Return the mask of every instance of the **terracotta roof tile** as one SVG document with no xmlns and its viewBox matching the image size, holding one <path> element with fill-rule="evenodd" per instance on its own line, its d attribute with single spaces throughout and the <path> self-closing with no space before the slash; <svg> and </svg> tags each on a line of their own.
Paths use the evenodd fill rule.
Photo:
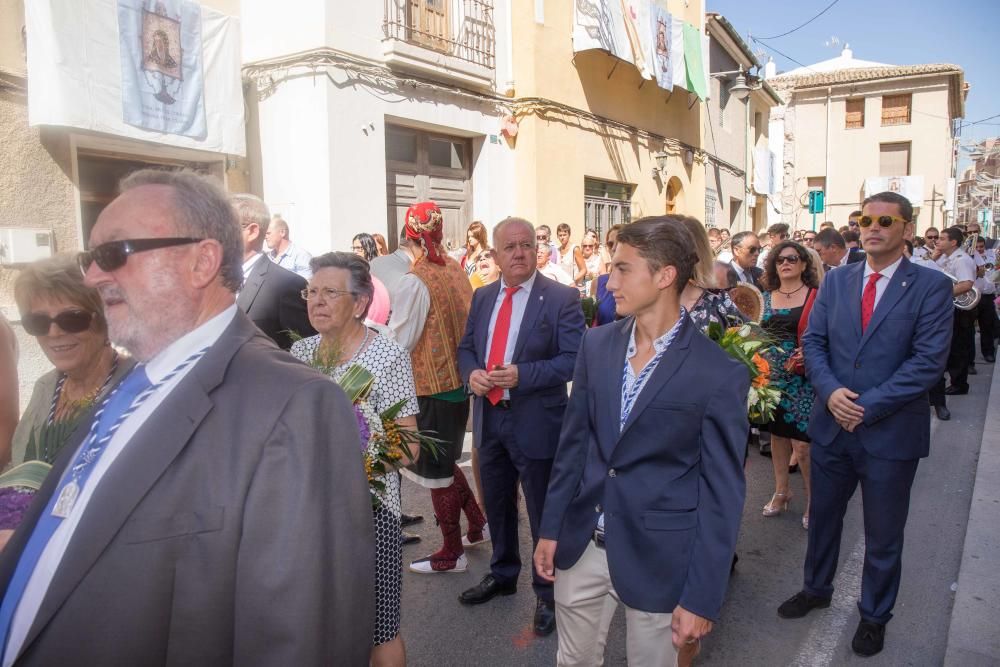
<svg viewBox="0 0 1000 667">
<path fill-rule="evenodd" d="M 796 76 L 780 75 L 767 80 L 774 88 L 785 90 L 792 88 L 805 88 L 817 86 L 832 85 L 903 77 L 924 74 L 949 73 L 963 73 L 962 68 L 951 64 L 926 64 L 922 65 L 876 67 L 867 68 L 845 69 L 822 73 L 808 73 L 804 75 Z"/>
</svg>

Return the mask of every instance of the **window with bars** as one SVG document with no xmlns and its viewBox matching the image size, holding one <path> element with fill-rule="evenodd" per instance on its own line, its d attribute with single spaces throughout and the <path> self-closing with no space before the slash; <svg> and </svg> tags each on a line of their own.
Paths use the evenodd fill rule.
<svg viewBox="0 0 1000 667">
<path fill-rule="evenodd" d="M 634 189 L 633 185 L 604 181 L 585 177 L 585 228 L 595 230 L 598 234 L 599 239 L 603 239 L 608 229 L 617 224 L 628 224 L 631 220 L 631 199 Z"/>
<path fill-rule="evenodd" d="M 845 125 L 845 129 L 859 129 L 864 127 L 865 117 L 865 101 L 862 97 L 861 99 L 850 99 L 846 100 Z"/>
<path fill-rule="evenodd" d="M 716 227 L 717 192 L 712 189 L 706 189 L 705 196 L 705 226 L 709 228 Z"/>
<path fill-rule="evenodd" d="M 907 124 L 911 122 L 911 114 L 912 94 L 904 94 L 902 95 L 887 95 L 882 97 L 881 125 L 885 126 L 892 125 Z"/>
</svg>

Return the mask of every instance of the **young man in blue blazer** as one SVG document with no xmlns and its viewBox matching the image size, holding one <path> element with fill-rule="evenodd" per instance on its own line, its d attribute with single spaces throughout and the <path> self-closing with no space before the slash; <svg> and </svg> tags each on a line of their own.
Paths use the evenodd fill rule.
<svg viewBox="0 0 1000 667">
<path fill-rule="evenodd" d="M 621 228 L 607 288 L 614 296 L 620 321 L 587 331 L 577 358 L 570 401 L 565 414 L 534 558 L 538 576 L 553 582 L 559 641 L 558 665 L 600 665 L 603 661 L 603 640 L 611 617 L 604 605 L 620 602 L 626 606 L 628 663 L 634 665 L 675 664 L 677 648 L 693 648 L 718 618 L 727 586 L 745 495 L 743 465 L 749 425 L 745 409 L 750 380 L 748 371 L 701 333 L 680 305 L 680 293 L 692 275 L 696 255 L 691 237 L 674 215 L 645 219 Z"/>
</svg>

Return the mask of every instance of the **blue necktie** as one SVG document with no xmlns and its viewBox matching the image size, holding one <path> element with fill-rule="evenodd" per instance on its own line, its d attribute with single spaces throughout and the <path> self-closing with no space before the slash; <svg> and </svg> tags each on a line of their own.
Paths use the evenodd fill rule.
<svg viewBox="0 0 1000 667">
<path fill-rule="evenodd" d="M 66 471 L 61 481 L 38 520 L 20 558 L 0 607 L 0 635 L 3 639 L 1 656 L 6 653 L 12 619 L 39 559 L 55 531 L 62 524 L 63 518 L 53 514 L 53 510 L 64 489 L 74 483 L 81 491 L 109 442 L 123 421 L 138 408 L 150 394 L 151 384 L 144 367 L 138 364 L 112 393 L 95 416 L 94 424 L 72 464 Z"/>
</svg>

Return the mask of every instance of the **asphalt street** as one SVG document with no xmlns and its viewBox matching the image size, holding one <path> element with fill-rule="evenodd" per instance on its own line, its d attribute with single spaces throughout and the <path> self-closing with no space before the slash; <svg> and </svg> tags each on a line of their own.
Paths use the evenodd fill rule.
<svg viewBox="0 0 1000 667">
<path fill-rule="evenodd" d="M 854 497 L 846 519 L 833 605 L 799 620 L 780 620 L 776 607 L 800 588 L 807 533 L 800 525 L 805 496 L 799 474 L 792 477 L 793 498 L 789 512 L 774 518 L 763 518 L 761 510 L 773 491 L 771 461 L 752 451 L 748 469 L 748 493 L 737 551 L 741 559 L 731 580 L 721 620 L 703 646 L 697 665 L 781 665 L 812 666 L 863 664 L 867 666 L 942 665 L 966 527 L 993 366 L 979 360 L 977 376 L 970 376 L 971 392 L 968 396 L 950 397 L 951 422 L 932 421 L 932 455 L 920 463 L 913 491 L 903 559 L 903 578 L 894 618 L 887 628 L 885 651 L 873 658 L 857 658 L 849 647 L 858 619 L 857 607 L 864 540 L 859 491 Z M 555 665 L 556 637 L 538 638 L 530 631 L 535 602 L 529 576 L 531 547 L 526 515 L 522 506 L 521 534 L 523 566 L 517 594 L 474 607 L 460 606 L 456 597 L 488 572 L 489 547 L 468 550 L 469 571 L 461 574 L 419 575 L 407 571 L 405 564 L 438 548 L 440 541 L 427 491 L 404 481 L 403 504 L 406 512 L 422 514 L 427 520 L 408 529 L 424 538 L 422 543 L 405 547 L 402 632 L 411 666 L 472 666 Z M 605 665 L 626 665 L 624 616 L 620 609 L 612 624 L 605 656 Z"/>
</svg>

